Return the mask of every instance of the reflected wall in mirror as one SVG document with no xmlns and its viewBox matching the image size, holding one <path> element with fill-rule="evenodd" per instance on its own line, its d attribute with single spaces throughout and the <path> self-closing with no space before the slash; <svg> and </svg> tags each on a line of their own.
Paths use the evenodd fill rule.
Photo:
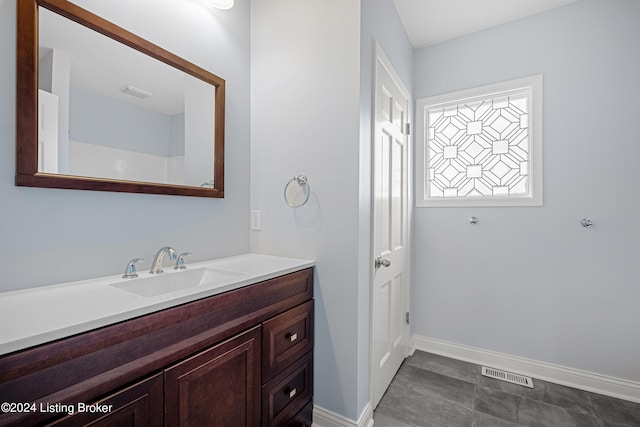
<svg viewBox="0 0 640 427">
<path fill-rule="evenodd" d="M 18 95 L 16 185 L 213 197 L 224 197 L 224 80 L 65 0 L 20 0 L 18 4 Z"/>
</svg>

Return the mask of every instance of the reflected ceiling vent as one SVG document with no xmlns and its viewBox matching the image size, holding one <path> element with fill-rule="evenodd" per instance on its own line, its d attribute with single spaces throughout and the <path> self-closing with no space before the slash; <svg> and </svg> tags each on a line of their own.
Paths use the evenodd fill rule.
<svg viewBox="0 0 640 427">
<path fill-rule="evenodd" d="M 492 368 L 484 367 L 483 365 L 481 375 L 508 382 L 524 386 L 531 388 L 534 388 L 533 383 L 531 378 L 521 375 L 499 370 Z"/>
<path fill-rule="evenodd" d="M 234 0 L 209 0 L 210 3 L 215 7 L 222 10 L 227 10 L 232 8 L 234 4 Z"/>
<path fill-rule="evenodd" d="M 144 99 L 149 97 L 152 96 L 152 93 L 136 87 L 131 85 L 126 85 L 120 89 L 120 91 L 126 94 L 140 99 Z"/>
</svg>

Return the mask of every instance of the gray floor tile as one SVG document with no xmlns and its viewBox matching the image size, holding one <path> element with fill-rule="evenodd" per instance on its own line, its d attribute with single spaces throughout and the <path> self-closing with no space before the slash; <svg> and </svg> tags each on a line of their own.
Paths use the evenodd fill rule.
<svg viewBox="0 0 640 427">
<path fill-rule="evenodd" d="M 379 413 L 377 411 L 374 414 L 374 423 L 375 427 L 415 427 L 411 425 L 398 420 Z"/>
<path fill-rule="evenodd" d="M 532 427 L 602 427 L 600 420 L 593 416 L 571 411 L 566 409 L 530 399 L 524 398 L 522 401 L 518 410 L 518 423 Z"/>
<path fill-rule="evenodd" d="M 542 419 L 542 403 L 538 401 L 526 398 L 523 398 L 518 409 L 517 418 L 518 418 L 518 422 L 529 427 L 548 427 L 547 423 Z"/>
<path fill-rule="evenodd" d="M 545 385 L 545 392 L 543 396 L 540 400 L 545 403 L 560 407 L 571 411 L 586 415 L 594 415 L 594 409 L 588 396 L 587 392 L 568 387 L 546 382 Z"/>
<path fill-rule="evenodd" d="M 595 414 L 604 421 L 606 426 L 631 426 L 636 427 L 640 426 L 640 404 L 631 402 L 593 393 L 588 393 L 590 399 L 593 405 Z"/>
<path fill-rule="evenodd" d="M 425 415 L 422 403 L 424 397 L 419 395 L 405 387 L 398 385 L 394 380 L 388 388 L 376 409 L 376 414 L 385 416 L 399 420 L 406 421 L 415 425 L 415 421 L 421 420 Z"/>
<path fill-rule="evenodd" d="M 407 364 L 403 364 L 396 375 L 393 381 L 400 385 L 420 394 L 431 397 L 436 397 L 459 405 L 469 409 L 473 409 L 475 389 L 475 385 L 471 383 L 448 376 L 415 367 Z"/>
<path fill-rule="evenodd" d="M 375 412 L 376 427 L 581 427 L 640 427 L 640 404 L 591 393 L 535 379 L 533 389 L 485 377 L 480 375 L 480 366 L 422 352 L 417 352 L 413 357 L 407 359 L 401 367 Z"/>
<path fill-rule="evenodd" d="M 562 408 L 547 404 L 541 403 L 542 411 L 543 412 L 542 419 L 551 427 L 602 427 L 601 421 L 596 417 L 575 412 Z"/>
<path fill-rule="evenodd" d="M 473 423 L 473 411 L 437 397 L 423 395 L 392 382 L 377 408 L 376 412 L 385 416 L 419 427 L 471 427 Z"/>
<path fill-rule="evenodd" d="M 476 382 L 477 376 L 480 372 L 480 367 L 474 364 L 438 355 L 420 351 L 416 351 L 413 356 L 407 358 L 405 362 L 406 364 L 462 380 L 473 383 Z"/>
<path fill-rule="evenodd" d="M 483 413 L 504 420 L 514 423 L 518 423 L 518 409 L 523 398 L 522 397 L 506 393 L 494 388 L 477 386 L 476 389 L 475 411 Z"/>
<path fill-rule="evenodd" d="M 514 423 L 507 421 L 479 412 L 474 412 L 474 422 L 473 427 L 521 427 L 524 425 Z"/>
<path fill-rule="evenodd" d="M 602 422 L 603 427 L 637 427 L 640 425 L 636 424 L 620 423 L 616 422 L 608 421 L 601 420 Z"/>
</svg>

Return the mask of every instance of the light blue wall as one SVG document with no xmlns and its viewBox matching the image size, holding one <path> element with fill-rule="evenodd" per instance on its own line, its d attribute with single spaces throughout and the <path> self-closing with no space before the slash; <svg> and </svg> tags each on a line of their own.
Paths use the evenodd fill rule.
<svg viewBox="0 0 640 427">
<path fill-rule="evenodd" d="M 640 143 L 636 126 L 640 115 L 640 24 L 640 2 L 633 0 L 583 0 L 564 7 L 416 51 L 414 66 L 414 97 L 420 98 L 539 73 L 544 75 L 544 207 L 519 208 L 415 208 L 414 249 L 413 330 L 415 334 L 631 380 L 640 381 L 640 342 L 636 326 L 640 323 L 638 272 L 639 213 Z M 586 230 L 579 225 L 583 217 L 593 218 L 596 227 Z M 471 227 L 466 219 L 475 214 L 480 222 Z"/>
<path fill-rule="evenodd" d="M 153 110 L 112 98 L 103 96 L 75 87 L 71 87 L 70 95 L 69 128 L 69 140 L 136 152 L 156 155 L 166 157 L 170 151 L 172 131 L 172 116 L 166 115 Z"/>
<path fill-rule="evenodd" d="M 312 0 L 301 2 L 285 0 L 259 0 L 252 3 L 252 166 L 251 208 L 262 211 L 262 231 L 251 232 L 251 249 L 256 252 L 316 259 L 315 298 L 314 404 L 352 419 L 358 418 L 358 376 L 359 372 L 358 335 L 359 328 L 358 297 L 358 166 L 360 49 L 360 0 Z M 295 209 L 287 207 L 282 192 L 287 181 L 299 173 L 306 173 L 312 190 L 309 204 Z"/>
<path fill-rule="evenodd" d="M 143 2 L 127 2 L 127 8 L 108 9 L 115 6 L 114 2 L 85 2 L 110 14 L 109 18 L 157 44 L 222 77 L 227 80 L 225 199 L 214 199 L 19 187 L 14 186 L 15 162 L 15 91 L 16 0 L 0 0 L 0 132 L 0 257 L 5 265 L 0 283 L 0 291 L 33 287 L 94 277 L 121 273 L 129 259 L 141 256 L 147 259 L 147 268 L 155 250 L 166 244 L 193 252 L 193 261 L 242 253 L 249 250 L 248 218 L 249 206 L 249 87 L 250 57 L 249 0 L 237 0 L 234 9 L 225 12 L 203 9 L 201 2 L 154 1 L 154 8 Z"/>
<path fill-rule="evenodd" d="M 281 255 L 307 257 L 316 259 L 315 365 L 314 400 L 316 405 L 354 421 L 358 420 L 369 401 L 369 322 L 370 220 L 371 212 L 370 167 L 373 40 L 377 39 L 388 52 L 408 86 L 411 82 L 412 50 L 391 0 L 346 0 L 293 2 L 282 0 L 261 0 L 254 3 L 252 9 L 252 209 L 261 210 L 263 230 L 252 232 L 252 251 Z M 287 208 L 282 194 L 285 183 L 298 173 L 306 173 L 312 190 L 309 204 L 296 209 Z"/>
</svg>

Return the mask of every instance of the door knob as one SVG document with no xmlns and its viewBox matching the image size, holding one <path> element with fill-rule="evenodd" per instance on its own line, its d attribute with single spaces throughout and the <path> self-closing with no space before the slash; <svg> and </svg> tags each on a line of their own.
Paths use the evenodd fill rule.
<svg viewBox="0 0 640 427">
<path fill-rule="evenodd" d="M 380 256 L 375 259 L 375 268 L 385 267 L 389 267 L 391 264 L 390 260 L 386 258 Z"/>
</svg>

